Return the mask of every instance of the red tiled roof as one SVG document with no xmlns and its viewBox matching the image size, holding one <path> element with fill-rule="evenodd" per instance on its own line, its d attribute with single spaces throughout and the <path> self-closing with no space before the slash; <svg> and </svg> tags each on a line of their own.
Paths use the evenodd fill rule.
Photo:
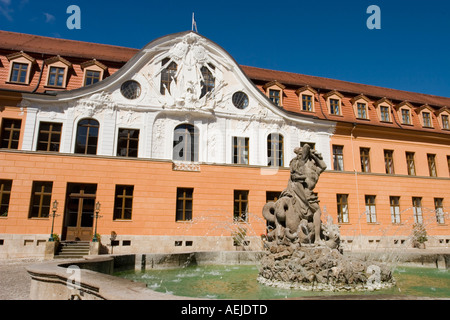
<svg viewBox="0 0 450 320">
<path fill-rule="evenodd" d="M 276 81 L 286 87 L 284 91 L 283 108 L 287 111 L 340 122 L 367 123 L 389 127 L 399 127 L 398 122 L 388 123 L 380 122 L 375 112 L 374 103 L 381 98 L 386 98 L 397 104 L 403 101 L 408 101 L 417 107 L 428 105 L 436 111 L 443 110 L 445 106 L 450 107 L 450 98 L 386 88 L 320 77 L 266 69 L 248 66 L 241 66 L 243 71 L 257 86 L 264 93 L 263 85 L 269 82 Z M 0 31 L 0 49 L 13 51 L 22 51 L 35 54 L 44 54 L 48 56 L 57 55 L 79 59 L 95 59 L 116 64 L 118 68 L 134 56 L 140 50 L 132 48 L 46 37 L 19 33 Z M 309 86 L 319 91 L 315 113 L 301 111 L 299 99 L 296 90 L 305 86 Z M 335 116 L 328 114 L 324 94 L 335 89 L 346 96 L 342 99 L 343 107 L 343 116 Z M 362 94 L 370 99 L 369 108 L 370 121 L 357 119 L 353 111 L 351 99 Z M 22 91 L 30 91 L 38 84 L 37 75 L 33 78 L 29 86 L 5 84 L 8 71 L 0 73 L 0 88 L 5 88 Z M 450 134 L 449 130 L 441 130 L 434 116 L 432 121 L 436 124 L 434 129 L 422 128 L 418 120 L 417 115 L 413 115 L 413 126 L 408 126 L 404 129 L 423 130 Z M 74 65 L 75 73 L 79 76 L 73 76 L 66 89 L 71 90 L 82 86 L 82 73 L 79 65 Z M 46 90 L 41 83 L 38 92 L 42 92 Z M 110 74 L 114 73 L 117 69 L 111 67 Z M 397 115 L 394 115 L 394 120 L 398 120 Z"/>
<path fill-rule="evenodd" d="M 369 96 L 381 98 L 385 97 L 391 100 L 400 101 L 409 101 L 410 103 L 425 104 L 436 106 L 450 106 L 450 98 L 418 93 L 380 87 L 344 81 L 320 77 L 272 70 L 248 66 L 240 66 L 250 79 L 254 80 L 267 81 L 267 82 L 275 80 L 285 85 L 301 87 L 308 85 L 314 88 L 319 88 L 327 91 L 336 90 L 342 93 L 349 93 L 357 95 L 362 94 Z"/>
<path fill-rule="evenodd" d="M 103 60 L 114 62 L 126 62 L 134 56 L 139 50 L 137 49 L 101 44 L 70 40 L 33 35 L 4 31 L 0 31 L 0 48 L 15 51 L 19 51 L 39 53 L 50 55 L 59 55 L 69 57 Z"/>
</svg>

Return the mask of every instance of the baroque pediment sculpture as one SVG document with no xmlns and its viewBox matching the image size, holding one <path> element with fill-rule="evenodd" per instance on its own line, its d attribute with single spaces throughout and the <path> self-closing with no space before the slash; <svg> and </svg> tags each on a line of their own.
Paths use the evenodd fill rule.
<svg viewBox="0 0 450 320">
<path fill-rule="evenodd" d="M 151 77 L 150 81 L 159 102 L 167 109 L 198 110 L 206 110 L 211 111 L 219 104 L 224 101 L 224 95 L 222 90 L 226 85 L 222 78 L 221 72 L 218 72 L 216 66 L 223 63 L 222 59 L 212 55 L 207 48 L 205 40 L 193 33 L 189 33 L 182 38 L 181 41 L 174 45 L 164 54 L 159 56 L 154 62 L 160 66 L 159 70 Z M 159 81 L 160 77 L 167 67 L 173 63 L 176 63 L 176 72 L 169 74 L 169 85 L 164 84 L 164 94 L 161 94 L 159 87 Z M 209 90 L 205 90 L 206 82 L 202 69 L 211 75 L 214 80 L 214 84 L 213 88 Z"/>
</svg>

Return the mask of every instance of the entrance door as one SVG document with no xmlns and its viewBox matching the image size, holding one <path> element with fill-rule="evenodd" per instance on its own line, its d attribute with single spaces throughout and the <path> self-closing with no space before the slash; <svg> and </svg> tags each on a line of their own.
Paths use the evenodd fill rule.
<svg viewBox="0 0 450 320">
<path fill-rule="evenodd" d="M 65 222 L 65 231 L 62 237 L 66 240 L 73 241 L 88 241 L 92 239 L 95 208 L 96 193 L 97 185 L 95 184 L 68 184 L 66 201 Z"/>
</svg>

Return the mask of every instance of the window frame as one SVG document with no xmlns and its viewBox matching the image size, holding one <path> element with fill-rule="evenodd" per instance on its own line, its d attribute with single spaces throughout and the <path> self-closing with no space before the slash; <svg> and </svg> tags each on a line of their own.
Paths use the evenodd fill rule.
<svg viewBox="0 0 450 320">
<path fill-rule="evenodd" d="M 8 216 L 11 197 L 12 188 L 13 180 L 4 179 L 0 179 L 0 217 L 4 218 Z M 6 206 L 6 210 L 1 208 L 5 208 Z"/>
<path fill-rule="evenodd" d="M 385 173 L 388 174 L 394 175 L 395 174 L 394 157 L 394 150 L 384 149 L 383 151 L 384 155 L 385 167 Z"/>
<path fill-rule="evenodd" d="M 390 206 L 391 220 L 392 224 L 400 224 L 401 222 L 400 200 L 400 196 L 390 196 L 389 199 Z"/>
<path fill-rule="evenodd" d="M 199 162 L 200 147 L 199 140 L 199 134 L 198 130 L 196 126 L 188 123 L 183 123 L 176 126 L 173 131 L 173 138 L 172 161 Z M 179 148 L 184 153 L 182 158 L 179 157 L 179 151 L 176 157 L 176 153 Z M 178 138 L 178 140 L 174 139 Z"/>
<path fill-rule="evenodd" d="M 367 223 L 373 223 L 371 224 L 377 223 L 376 204 L 376 196 L 374 195 L 365 195 L 365 201 L 366 215 Z"/>
<path fill-rule="evenodd" d="M 419 224 L 423 223 L 423 212 L 422 201 L 422 197 L 412 197 L 413 214 L 414 222 Z"/>
<path fill-rule="evenodd" d="M 117 146 L 116 155 L 120 157 L 125 157 L 136 158 L 138 157 L 139 149 L 140 129 L 126 128 L 119 128 L 118 131 Z M 129 135 L 131 135 L 131 131 L 137 132 L 137 137 L 133 137 Z M 126 131 L 127 135 L 126 137 L 121 137 L 121 132 L 123 132 Z M 126 146 L 125 147 L 121 147 L 121 142 L 125 142 Z M 130 145 L 132 143 L 137 145 L 133 149 Z M 125 155 L 121 154 L 121 150 L 126 150 Z M 134 150 L 135 149 L 132 153 L 136 155 L 130 155 L 130 150 Z"/>
<path fill-rule="evenodd" d="M 211 64 L 203 65 L 200 69 L 200 73 L 202 78 L 201 83 L 201 93 L 199 99 L 200 99 L 208 93 L 213 91 L 215 87 L 215 81 L 214 72 L 211 70 L 215 70 L 215 66 Z"/>
<path fill-rule="evenodd" d="M 338 223 L 341 224 L 346 223 L 350 223 L 349 215 L 348 198 L 349 194 L 338 194 L 336 195 L 337 207 L 337 211 Z"/>
<path fill-rule="evenodd" d="M 176 79 L 175 77 L 177 73 L 178 67 L 177 63 L 169 58 L 166 58 L 162 60 L 161 65 L 162 69 L 160 75 L 160 92 L 161 96 L 166 94 L 166 88 L 169 95 L 170 93 L 170 84 L 172 81 L 172 77 L 173 75 L 173 79 L 176 83 Z"/>
<path fill-rule="evenodd" d="M 249 151 L 249 137 L 241 137 L 233 136 L 232 139 L 232 164 L 248 165 L 250 164 Z M 243 140 L 244 144 L 242 146 L 242 142 Z M 243 158 L 244 162 L 241 162 Z"/>
<path fill-rule="evenodd" d="M 410 176 L 416 176 L 415 159 L 415 152 L 411 152 L 407 151 L 405 153 L 406 158 L 407 170 L 407 174 Z"/>
<path fill-rule="evenodd" d="M 434 198 L 434 202 L 436 218 L 436 221 L 438 225 L 442 225 L 445 224 L 444 202 L 444 198 Z"/>
<path fill-rule="evenodd" d="M 6 118 L 1 118 L 0 143 L 0 148 L 14 150 L 18 150 L 20 146 L 22 130 L 22 119 L 12 118 L 8 118 L 4 117 Z M 4 146 L 4 141 L 7 141 L 6 146 Z M 6 122 L 10 122 L 9 124 Z M 15 126 L 18 125 L 18 127 Z"/>
<path fill-rule="evenodd" d="M 267 165 L 273 167 L 284 167 L 284 136 L 279 133 L 270 133 L 267 137 Z M 277 138 L 273 138 L 276 134 Z"/>
<path fill-rule="evenodd" d="M 315 98 L 318 92 L 311 87 L 307 85 L 307 86 L 300 88 L 296 90 L 296 94 L 297 94 L 299 99 L 300 111 L 305 112 L 315 112 Z M 305 99 L 306 96 L 310 97 L 310 108 L 307 107 L 305 110 L 305 106 L 304 102 L 308 99 Z"/>
<path fill-rule="evenodd" d="M 115 185 L 115 198 L 114 202 L 113 221 L 131 221 L 133 216 L 133 212 L 134 190 L 134 185 Z M 127 200 L 131 200 L 131 206 L 127 208 Z M 127 209 L 129 212 L 129 214 L 126 213 Z"/>
<path fill-rule="evenodd" d="M 192 221 L 193 219 L 193 213 L 194 209 L 193 204 L 194 192 L 194 188 L 182 188 L 178 187 L 177 189 L 176 200 L 176 205 L 175 222 L 183 222 Z M 187 209 L 187 203 L 190 203 L 190 208 L 192 209 Z M 182 205 L 180 209 L 179 205 L 181 203 L 178 201 L 182 201 Z M 188 211 L 190 211 L 190 213 L 188 216 Z M 181 215 L 178 214 L 181 212 Z"/>
<path fill-rule="evenodd" d="M 10 63 L 9 69 L 9 73 L 7 79 L 7 83 L 22 85 L 29 85 L 31 81 L 31 74 L 33 66 L 37 61 L 32 57 L 22 51 L 20 52 L 13 53 L 7 56 L 7 58 Z M 27 65 L 27 68 L 25 74 L 25 81 L 19 81 L 20 77 L 18 74 L 17 80 L 13 80 L 14 70 L 14 64 Z M 20 69 L 19 74 L 23 73 L 21 71 Z"/>
<path fill-rule="evenodd" d="M 96 155 L 98 150 L 98 146 L 100 139 L 99 140 L 100 134 L 100 125 L 99 121 L 93 118 L 83 118 L 78 121 L 77 126 L 76 136 L 75 143 L 75 147 L 74 153 L 77 154 L 92 155 Z M 85 142 L 84 147 L 79 146 L 85 150 L 81 152 L 80 153 L 81 149 L 78 149 L 78 143 L 80 135 L 80 129 L 81 125 L 83 127 L 87 127 L 86 138 Z M 93 148 L 93 144 L 89 144 L 89 141 L 91 138 L 95 138 L 95 153 L 89 152 L 89 147 Z M 93 136 L 90 136 L 91 128 L 97 128 L 97 133 L 96 137 L 92 135 Z M 96 125 L 89 123 L 85 125 L 80 123 L 83 121 L 95 122 L 98 124 Z"/>
<path fill-rule="evenodd" d="M 28 219 L 48 219 L 50 216 L 52 204 L 51 200 L 52 200 L 53 185 L 53 181 L 33 181 L 31 195 L 30 206 L 29 210 Z M 50 189 L 50 191 L 46 191 L 46 187 Z M 35 211 L 37 207 L 37 215 Z M 36 200 L 40 200 L 37 203 Z"/>
<path fill-rule="evenodd" d="M 234 196 L 233 201 L 233 221 L 236 222 L 248 222 L 249 204 L 249 190 L 234 190 L 233 195 Z M 242 207 L 244 203 L 245 207 Z"/>
<path fill-rule="evenodd" d="M 360 156 L 361 172 L 364 173 L 371 173 L 370 154 L 370 148 L 364 147 L 360 147 Z"/>
<path fill-rule="evenodd" d="M 344 155 L 343 151 L 344 147 L 343 145 L 332 145 L 333 165 L 333 170 L 338 171 L 344 171 Z M 342 153 L 337 153 L 336 150 L 337 152 L 339 147 L 341 152 Z M 337 168 L 337 165 L 335 164 L 339 164 L 339 167 L 342 166 L 342 168 Z"/>
<path fill-rule="evenodd" d="M 38 137 L 36 147 L 36 151 L 53 152 L 59 152 L 60 149 L 62 132 L 63 123 L 55 122 L 41 121 L 39 125 Z M 59 135 L 59 137 L 58 142 L 54 141 L 52 141 L 52 139 L 54 135 Z M 50 125 L 49 129 L 47 130 L 43 130 L 42 126 L 44 125 Z M 56 125 L 60 127 L 58 132 L 57 130 L 53 131 L 53 126 Z M 42 134 L 47 134 L 48 136 L 46 141 L 40 139 L 43 139 Z M 57 150 L 49 150 L 52 149 L 52 145 L 58 145 Z M 45 149 L 44 149 L 40 147 L 42 145 L 46 145 Z"/>
<path fill-rule="evenodd" d="M 427 154 L 427 160 L 429 172 L 429 176 L 432 177 L 438 177 L 437 170 L 436 158 L 436 154 Z"/>
</svg>

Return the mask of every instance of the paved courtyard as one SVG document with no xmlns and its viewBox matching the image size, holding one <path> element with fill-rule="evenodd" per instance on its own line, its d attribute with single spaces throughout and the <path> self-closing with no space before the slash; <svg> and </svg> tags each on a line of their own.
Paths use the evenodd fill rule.
<svg viewBox="0 0 450 320">
<path fill-rule="evenodd" d="M 26 267 L 39 262 L 41 260 L 33 259 L 13 259 L 15 260 L 0 259 L 0 300 L 29 300 L 30 287 L 31 283 L 31 279 L 26 270 Z"/>
</svg>

